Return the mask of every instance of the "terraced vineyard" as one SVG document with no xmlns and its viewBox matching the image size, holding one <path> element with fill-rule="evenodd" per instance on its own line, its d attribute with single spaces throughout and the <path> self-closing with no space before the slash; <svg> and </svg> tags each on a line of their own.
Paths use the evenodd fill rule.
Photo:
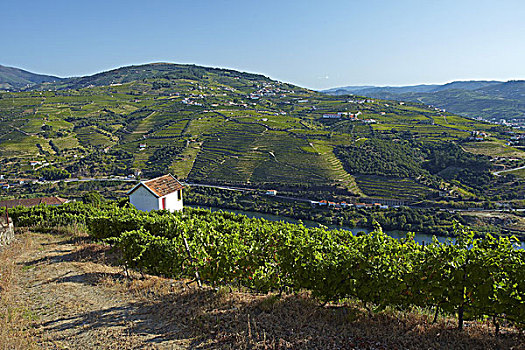
<svg viewBox="0 0 525 350">
<path fill-rule="evenodd" d="M 259 156 L 258 152 L 254 148 L 253 143 L 265 130 L 263 127 L 256 125 L 255 126 L 237 123 L 230 121 L 224 123 L 211 135 L 206 138 L 204 142 L 200 153 L 197 158 L 189 177 L 201 180 L 207 177 L 220 178 L 231 176 L 233 181 L 248 181 L 250 177 L 254 167 L 257 163 Z"/>
<path fill-rule="evenodd" d="M 360 189 L 367 195 L 373 197 L 378 197 L 395 198 L 411 202 L 422 198 L 426 198 L 436 192 L 436 190 L 422 185 L 411 179 L 405 178 L 390 178 L 368 175 L 360 175 L 356 177 L 356 181 Z"/>
<path fill-rule="evenodd" d="M 501 127 L 449 114 L 420 104 L 366 99 L 355 96 L 329 96 L 257 75 L 228 70 L 169 64 L 153 64 L 127 67 L 87 77 L 68 79 L 33 87 L 32 90 L 0 94 L 0 158 L 1 174 L 10 177 L 37 177 L 33 164 L 50 164 L 67 170 L 74 176 L 127 175 L 139 171 L 147 177 L 171 172 L 183 179 L 192 181 L 271 186 L 314 186 L 339 188 L 351 195 L 375 196 L 413 200 L 425 198 L 439 189 L 435 186 L 427 187 L 414 178 L 400 180 L 387 175 L 381 178 L 348 172 L 334 152 L 335 147 L 361 144 L 369 139 L 404 140 L 420 145 L 442 142 L 464 143 L 472 131 L 485 132 L 487 141 L 474 144 L 465 142 L 465 148 L 478 154 L 523 156 L 524 151 L 504 145 L 507 136 Z M 453 183 L 465 190 L 470 192 L 469 183 Z"/>
</svg>

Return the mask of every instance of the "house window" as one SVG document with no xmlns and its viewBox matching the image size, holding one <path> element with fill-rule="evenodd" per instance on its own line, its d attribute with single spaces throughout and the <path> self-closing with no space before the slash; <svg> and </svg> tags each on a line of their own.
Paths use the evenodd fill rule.
<svg viewBox="0 0 525 350">
<path fill-rule="evenodd" d="M 166 197 L 162 198 L 162 209 L 165 210 L 166 208 L 166 198 L 164 198 Z"/>
<path fill-rule="evenodd" d="M 177 200 L 181 200 L 182 196 L 182 190 L 178 190 L 177 193 Z"/>
</svg>

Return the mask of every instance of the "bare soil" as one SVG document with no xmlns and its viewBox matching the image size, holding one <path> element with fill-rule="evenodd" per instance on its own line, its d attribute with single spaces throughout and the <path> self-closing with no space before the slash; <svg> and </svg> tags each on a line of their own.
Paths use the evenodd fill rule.
<svg viewBox="0 0 525 350">
<path fill-rule="evenodd" d="M 143 276 L 135 272 L 132 279 L 127 278 L 115 255 L 108 246 L 90 243 L 87 238 L 61 234 L 46 234 L 27 232 L 17 234 L 17 242 L 0 253 L 0 324 L 4 329 L 0 334 L 0 349 L 21 349 L 34 348 L 57 349 L 525 349 L 525 337 L 515 329 L 503 327 L 501 336 L 495 337 L 489 323 L 470 322 L 462 332 L 455 330 L 455 320 L 441 317 L 436 324 L 431 324 L 432 316 L 421 311 L 403 312 L 387 311 L 371 315 L 358 304 L 344 304 L 321 306 L 307 294 L 283 295 L 261 295 L 223 288 L 198 287 L 188 281 L 180 281 L 152 276 Z"/>
</svg>

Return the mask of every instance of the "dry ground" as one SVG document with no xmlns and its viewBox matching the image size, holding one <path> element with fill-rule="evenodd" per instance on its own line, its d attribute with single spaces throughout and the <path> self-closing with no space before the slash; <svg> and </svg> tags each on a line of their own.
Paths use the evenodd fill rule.
<svg viewBox="0 0 525 350">
<path fill-rule="evenodd" d="M 370 315 L 356 304 L 321 306 L 306 294 L 282 296 L 262 295 L 205 287 L 201 289 L 182 281 L 140 275 L 136 273 L 133 280 L 126 278 L 108 246 L 90 243 L 87 238 L 55 233 L 51 234 L 24 232 L 18 233 L 16 242 L 0 252 L 0 349 L 277 349 L 525 349 L 525 336 L 510 328 L 504 328 L 500 337 L 494 337 L 492 328 L 483 323 L 469 323 L 463 332 L 457 331 L 453 320 L 443 318 L 436 324 L 430 324 L 431 316 L 421 312 L 399 314 L 393 311 Z"/>
</svg>

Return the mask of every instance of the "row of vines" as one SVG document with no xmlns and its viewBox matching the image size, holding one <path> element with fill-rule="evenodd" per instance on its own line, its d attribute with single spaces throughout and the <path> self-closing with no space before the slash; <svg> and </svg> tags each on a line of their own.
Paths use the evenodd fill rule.
<svg viewBox="0 0 525 350">
<path fill-rule="evenodd" d="M 122 252 L 123 261 L 127 266 L 150 273 L 173 277 L 193 277 L 197 271 L 202 279 L 212 285 L 240 285 L 259 292 L 309 290 L 322 301 L 335 301 L 347 298 L 355 298 L 379 310 L 389 306 L 400 308 L 418 306 L 458 315 L 460 328 L 465 320 L 492 317 L 494 321 L 505 319 L 517 325 L 525 325 L 525 251 L 516 248 L 517 241 L 512 238 L 495 238 L 489 235 L 483 238 L 475 238 L 474 233 L 458 226 L 456 238 L 443 244 L 436 241 L 423 246 L 416 243 L 411 234 L 400 240 L 389 237 L 378 227 L 369 235 L 352 235 L 349 231 L 320 228 L 307 228 L 301 225 L 247 218 L 241 215 L 197 209 L 185 209 L 183 213 L 171 213 L 164 211 L 146 213 L 130 208 L 121 208 L 114 204 L 100 208 L 75 203 L 56 207 L 43 206 L 11 209 L 10 214 L 17 226 L 31 226 L 84 225 L 93 238 L 110 242 Z M 186 254 L 184 237 L 188 243 L 192 258 Z"/>
</svg>

